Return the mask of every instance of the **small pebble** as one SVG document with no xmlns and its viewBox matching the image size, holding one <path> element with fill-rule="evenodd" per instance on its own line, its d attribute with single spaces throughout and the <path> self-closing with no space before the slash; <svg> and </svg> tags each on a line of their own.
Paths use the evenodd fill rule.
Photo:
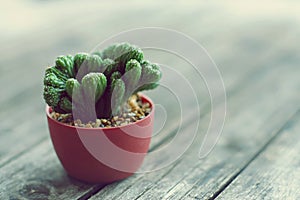
<svg viewBox="0 0 300 200">
<path fill-rule="evenodd" d="M 137 115 L 135 113 L 131 113 L 131 112 L 127 114 L 128 115 L 126 116 L 133 117 Z"/>
<path fill-rule="evenodd" d="M 95 127 L 97 128 L 98 127 L 102 124 L 101 123 L 100 119 L 96 119 Z"/>
<path fill-rule="evenodd" d="M 93 128 L 93 126 L 92 125 L 88 123 L 88 124 L 85 125 L 86 128 Z"/>
</svg>

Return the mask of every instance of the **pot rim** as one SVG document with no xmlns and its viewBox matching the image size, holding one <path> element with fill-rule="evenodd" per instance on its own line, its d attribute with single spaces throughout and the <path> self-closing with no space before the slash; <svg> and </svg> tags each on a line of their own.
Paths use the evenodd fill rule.
<svg viewBox="0 0 300 200">
<path fill-rule="evenodd" d="M 150 113 L 145 117 L 142 119 L 136 121 L 129 124 L 124 125 L 115 127 L 105 127 L 93 128 L 79 127 L 66 124 L 58 121 L 54 119 L 50 116 L 50 109 L 52 109 L 47 103 L 46 105 L 46 112 L 47 118 L 54 122 L 55 123 L 61 126 L 63 126 L 76 129 L 87 130 L 114 130 L 127 127 L 134 125 L 135 125 L 142 122 L 151 117 L 151 116 L 154 111 L 154 104 L 152 100 L 147 96 L 143 94 L 140 94 L 140 96 L 142 100 L 146 100 L 150 105 L 151 109 Z"/>
</svg>

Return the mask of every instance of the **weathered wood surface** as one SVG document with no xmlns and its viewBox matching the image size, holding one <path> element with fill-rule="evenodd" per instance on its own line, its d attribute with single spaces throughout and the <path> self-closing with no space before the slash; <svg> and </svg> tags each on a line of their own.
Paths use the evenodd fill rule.
<svg viewBox="0 0 300 200">
<path fill-rule="evenodd" d="M 300 72 L 299 39 L 299 16 L 291 3 L 274 5 L 287 8 L 279 14 L 271 6 L 270 11 L 255 7 L 255 12 L 240 13 L 237 9 L 244 10 L 244 5 L 228 4 L 167 2 L 166 4 L 155 5 L 151 3 L 121 3 L 117 7 L 112 3 L 100 4 L 96 2 L 84 5 L 78 2 L 71 3 L 73 10 L 68 9 L 70 2 L 33 2 L 20 4 L 10 3 L 16 11 L 31 12 L 36 21 L 25 17 L 31 27 L 17 26 L 23 23 L 21 17 L 10 23 L 3 22 L 6 28 L 0 40 L 0 83 L 2 87 L 0 99 L 0 199 L 88 199 L 110 199 L 114 198 L 125 199 L 207 199 L 219 196 L 227 199 L 233 197 L 246 198 L 255 193 L 257 198 L 262 197 L 266 188 L 274 188 L 275 192 L 265 197 L 276 197 L 278 187 L 282 186 L 280 191 L 281 197 L 289 198 L 291 190 L 280 185 L 266 186 L 268 182 L 263 182 L 260 187 L 243 188 L 253 184 L 247 177 L 255 171 L 267 172 L 258 154 L 270 146 L 269 154 L 276 150 L 277 144 L 274 139 L 299 108 L 299 76 Z M 202 111 L 199 135 L 194 143 L 181 159 L 172 165 L 159 171 L 143 175 L 138 174 L 123 181 L 106 186 L 84 184 L 66 176 L 57 159 L 51 145 L 46 124 L 43 101 L 41 96 L 44 65 L 51 65 L 58 54 L 74 53 L 80 51 L 88 51 L 105 38 L 120 31 L 141 26 L 159 26 L 176 29 L 190 35 L 204 45 L 218 65 L 226 85 L 228 100 L 228 118 L 222 137 L 212 154 L 204 160 L 199 160 L 198 153 L 209 120 L 210 107 L 205 86 L 188 69 L 183 73 L 195 86 Z M 175 113 L 168 121 L 162 132 L 153 138 L 150 151 L 154 151 L 169 142 L 174 136 L 178 121 Z M 149 94 L 155 101 L 162 103 L 170 113 L 174 104 L 168 102 L 168 96 L 154 92 Z M 272 180 L 281 180 L 296 168 L 296 164 L 291 166 L 285 166 L 286 170 L 277 170 L 278 177 L 273 177 L 271 173 L 266 175 Z M 295 152 L 288 158 L 282 154 L 271 161 L 274 166 L 280 166 L 296 155 L 296 150 L 289 149 Z M 195 122 L 191 111 L 182 121 L 191 124 L 183 126 L 183 130 L 187 135 Z M 171 66 L 178 69 L 185 67 L 184 63 L 172 62 L 166 57 L 157 57 Z M 53 9 L 66 18 L 61 19 L 58 15 L 53 16 Z M 171 77 L 167 77 L 170 84 L 179 84 Z M 293 181 L 294 188 L 300 185 L 299 181 Z M 288 145 L 297 141 L 290 141 L 286 138 Z M 157 116 L 158 121 L 163 116 Z"/>
<path fill-rule="evenodd" d="M 284 91 L 287 92 L 275 101 L 270 101 L 270 97 L 276 97 L 275 90 L 270 90 L 269 84 L 273 83 L 275 88 L 283 92 L 283 88 L 289 87 L 289 83 L 286 85 L 280 82 L 274 83 L 274 78 L 281 74 L 284 78 L 286 67 L 282 67 L 267 73 L 256 80 L 256 84 L 251 85 L 247 88 L 243 88 L 240 93 L 229 99 L 228 120 L 219 144 L 216 147 L 214 153 L 205 160 L 199 160 L 197 153 L 199 149 L 201 138 L 196 142 L 180 161 L 180 163 L 171 170 L 163 171 L 146 175 L 142 175 L 131 181 L 132 186 L 128 189 L 129 182 L 112 185 L 105 188 L 97 194 L 94 198 L 105 199 L 109 199 L 121 193 L 122 198 L 131 199 L 137 196 L 142 199 L 155 198 L 179 199 L 182 198 L 194 198 L 205 199 L 215 195 L 220 190 L 243 168 L 244 168 L 260 148 L 272 138 L 277 131 L 282 127 L 295 111 L 298 106 L 298 99 L 293 99 L 293 89 Z M 293 83 L 298 82 L 298 74 L 295 74 Z M 294 83 L 294 90 L 298 86 Z M 258 90 L 259 94 L 253 95 Z M 130 188 L 136 192 L 133 194 Z M 188 127 L 185 131 L 189 133 Z"/>
<path fill-rule="evenodd" d="M 289 199 L 300 199 L 299 169 L 299 156 L 300 118 L 300 112 L 298 111 L 292 119 L 281 129 L 277 133 L 267 146 L 257 153 L 257 157 L 249 165 L 230 185 L 219 197 L 218 199 Z"/>
</svg>

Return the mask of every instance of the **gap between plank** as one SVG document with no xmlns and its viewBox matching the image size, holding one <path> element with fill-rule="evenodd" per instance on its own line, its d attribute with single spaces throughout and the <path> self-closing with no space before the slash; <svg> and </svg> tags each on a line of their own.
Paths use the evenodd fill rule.
<svg viewBox="0 0 300 200">
<path fill-rule="evenodd" d="M 164 175 L 159 178 L 156 182 L 158 182 L 168 175 L 178 164 L 182 162 L 182 159 L 181 159 L 173 165 L 172 166 Z M 148 188 L 137 196 L 134 200 L 136 200 L 149 190 L 154 187 L 152 186 Z"/>
<path fill-rule="evenodd" d="M 80 200 L 86 200 L 93 196 L 95 194 L 99 192 L 102 188 L 106 186 L 107 185 L 102 184 L 104 185 L 101 184 L 99 185 L 97 185 L 83 195 L 79 198 L 77 199 Z"/>
<path fill-rule="evenodd" d="M 86 200 L 90 199 L 93 195 L 97 194 L 102 188 L 106 186 L 107 185 L 98 185 L 93 188 L 93 189 L 89 191 L 79 198 L 77 199 L 80 200 Z M 163 176 L 158 179 L 158 181 L 160 180 L 170 173 L 181 161 L 180 159 L 178 162 L 177 162 L 168 170 L 167 171 Z M 130 185 L 124 190 L 123 190 L 121 194 L 118 195 L 120 195 L 127 191 L 128 190 L 129 190 L 132 185 Z M 136 181 L 140 180 L 141 178 L 140 176 Z M 136 198 L 137 200 L 139 196 L 143 194 L 141 194 Z M 115 199 L 115 197 L 112 198 Z M 149 189 L 151 189 L 150 187 Z"/>
</svg>

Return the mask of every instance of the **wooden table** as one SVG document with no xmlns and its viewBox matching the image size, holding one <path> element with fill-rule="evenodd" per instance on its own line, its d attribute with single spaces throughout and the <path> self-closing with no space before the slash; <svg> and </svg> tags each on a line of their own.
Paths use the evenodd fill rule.
<svg viewBox="0 0 300 200">
<path fill-rule="evenodd" d="M 219 3 L 172 1 L 166 1 L 155 4 L 148 2 L 134 1 L 130 3 L 123 1 L 111 3 L 68 1 L 25 1 L 21 2 L 7 2 L 1 6 L 0 69 L 0 199 L 174 199 L 300 199 L 300 159 L 299 155 L 300 147 L 300 65 L 300 26 L 299 3 L 294 1 L 283 1 L 274 3 L 270 0 L 264 3 L 251 1 L 240 3 L 229 1 Z M 198 155 L 209 122 L 211 111 L 210 100 L 204 83 L 194 78 L 188 68 L 182 72 L 192 84 L 198 96 L 201 110 L 201 120 L 196 119 L 192 111 L 183 113 L 182 124 L 182 133 L 190 134 L 196 122 L 199 122 L 197 137 L 187 151 L 177 160 L 163 169 L 149 173 L 137 174 L 125 180 L 108 185 L 100 184 L 92 185 L 83 183 L 67 176 L 60 164 L 53 149 L 46 124 L 45 105 L 42 96 L 42 81 L 45 67 L 53 64 L 55 57 L 62 54 L 72 54 L 83 51 L 90 51 L 95 45 L 112 35 L 124 30 L 147 26 L 155 26 L 174 29 L 190 36 L 203 45 L 216 63 L 225 83 L 227 98 L 227 118 L 221 137 L 212 152 L 201 160 Z M 174 138 L 178 125 L 178 115 L 168 114 L 166 126 L 152 140 L 150 153 L 160 149 Z M 158 90 L 149 94 L 156 102 L 166 106 L 168 113 L 176 105 L 167 103 L 170 94 Z M 164 59 L 171 66 L 177 69 L 183 69 L 179 63 L 163 55 L 159 58 Z M 171 84 L 180 87 L 180 82 L 165 74 L 163 78 Z M 189 96 L 182 104 L 189 104 Z M 218 102 L 216 108 L 222 105 L 222 101 Z M 161 114 L 156 119 L 160 120 Z"/>
</svg>

